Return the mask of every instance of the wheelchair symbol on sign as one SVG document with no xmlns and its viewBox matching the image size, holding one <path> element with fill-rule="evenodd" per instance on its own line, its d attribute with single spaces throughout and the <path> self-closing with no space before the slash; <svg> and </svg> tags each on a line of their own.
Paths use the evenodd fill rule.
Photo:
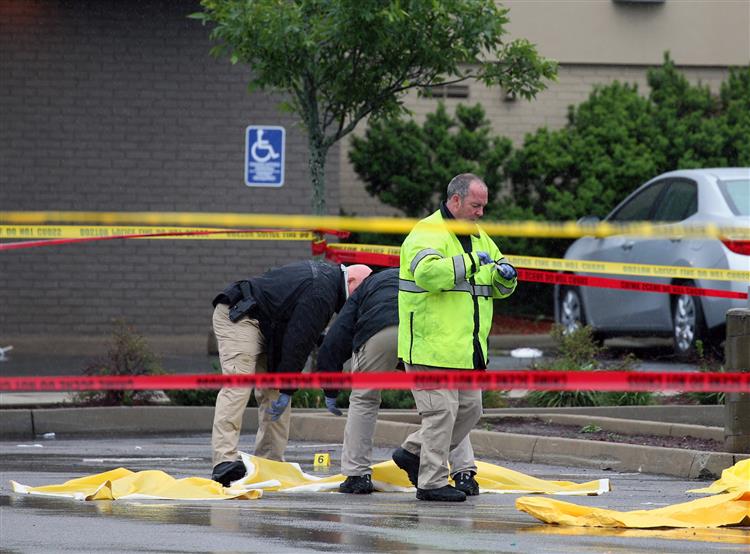
<svg viewBox="0 0 750 554">
<path fill-rule="evenodd" d="M 264 139 L 263 136 L 264 131 L 261 129 L 257 129 L 257 139 L 253 144 L 251 148 L 251 155 L 256 162 L 262 163 L 280 158 L 280 154 L 276 152 L 270 142 Z"/>
</svg>

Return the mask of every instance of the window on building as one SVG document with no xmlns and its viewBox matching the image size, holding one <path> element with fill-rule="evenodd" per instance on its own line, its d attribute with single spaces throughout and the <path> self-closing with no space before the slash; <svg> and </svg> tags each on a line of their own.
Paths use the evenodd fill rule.
<svg viewBox="0 0 750 554">
<path fill-rule="evenodd" d="M 426 87 L 422 89 L 424 96 L 430 98 L 437 98 L 441 99 L 454 98 L 469 98 L 469 85 L 461 85 L 453 84 L 451 85 L 441 85 L 430 87 Z"/>
</svg>

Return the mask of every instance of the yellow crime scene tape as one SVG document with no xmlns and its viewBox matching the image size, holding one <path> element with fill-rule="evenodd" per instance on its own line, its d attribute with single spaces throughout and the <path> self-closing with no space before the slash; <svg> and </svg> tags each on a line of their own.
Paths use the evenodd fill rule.
<svg viewBox="0 0 750 554">
<path fill-rule="evenodd" d="M 606 262 L 510 255 L 506 255 L 510 262 L 516 267 L 532 269 L 539 269 L 588 273 L 614 274 L 647 277 L 667 277 L 732 281 L 750 281 L 750 271 L 674 266 Z"/>
<path fill-rule="evenodd" d="M 728 281 L 750 281 L 750 271 L 658 265 L 577 260 L 542 257 L 511 255 L 504 255 L 516 268 L 539 269 L 558 271 L 568 271 L 580 273 L 613 274 L 646 277 L 666 277 Z M 381 245 L 369 245 L 349 243 L 338 243 L 331 246 L 334 250 L 373 253 L 398 256 L 400 252 L 399 246 Z"/>
<path fill-rule="evenodd" d="M 282 214 L 253 214 L 174 212 L 99 212 L 77 211 L 0 211 L 0 225 L 40 225 L 53 223 L 68 224 L 171 226 L 250 228 L 255 227 L 266 227 L 290 229 L 331 229 L 391 233 L 408 233 L 416 223 L 417 219 L 405 218 L 321 216 Z M 736 240 L 750 239 L 750 226 L 720 226 L 713 224 L 685 225 L 676 224 L 656 225 L 645 222 L 633 222 L 625 224 L 614 224 L 606 222 L 583 225 L 573 222 L 514 221 L 503 222 L 482 221 L 481 226 L 489 234 L 495 236 L 516 236 L 540 238 L 575 238 L 583 236 L 603 237 L 617 235 L 675 238 L 728 238 Z M 451 220 L 443 224 L 455 232 L 471 232 L 475 227 L 471 221 Z"/>
<path fill-rule="evenodd" d="M 330 245 L 330 247 L 340 251 L 345 251 L 360 252 L 381 254 L 399 256 L 400 254 L 400 246 L 380 245 L 359 244 L 353 243 L 337 243 Z"/>
<path fill-rule="evenodd" d="M 312 240 L 316 234 L 310 231 L 296 231 L 292 230 L 272 231 L 252 231 L 228 232 L 224 229 L 216 228 L 159 227 L 147 226 L 89 226 L 67 225 L 0 225 L 0 239 L 52 239 L 56 238 L 69 239 L 131 235 L 162 234 L 177 233 L 171 236 L 133 237 L 135 238 L 146 239 L 239 240 Z M 185 233 L 206 233 L 192 235 Z"/>
</svg>

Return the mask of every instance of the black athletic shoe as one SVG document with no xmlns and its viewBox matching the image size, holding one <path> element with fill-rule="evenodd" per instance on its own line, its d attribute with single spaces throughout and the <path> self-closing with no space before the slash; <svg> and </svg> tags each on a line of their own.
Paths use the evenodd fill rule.
<svg viewBox="0 0 750 554">
<path fill-rule="evenodd" d="M 242 461 L 236 461 L 234 462 L 223 462 L 216 465 L 213 469 L 212 476 L 212 480 L 220 483 L 225 487 L 229 486 L 231 482 L 238 480 L 245 476 L 246 472 L 246 469 Z"/>
<path fill-rule="evenodd" d="M 474 473 L 470 471 L 463 471 L 452 476 L 455 484 L 455 488 L 463 493 L 467 496 L 475 496 L 479 495 L 479 487 L 477 482 L 474 478 Z"/>
<path fill-rule="evenodd" d="M 350 494 L 371 494 L 374 489 L 371 479 L 371 475 L 368 474 L 360 476 L 348 476 L 344 482 L 340 484 L 338 492 Z"/>
<path fill-rule="evenodd" d="M 406 472 L 411 483 L 415 487 L 417 487 L 420 462 L 420 458 L 406 450 L 400 447 L 393 452 L 392 459 L 399 468 Z"/>
<path fill-rule="evenodd" d="M 449 485 L 447 485 L 437 489 L 425 489 L 417 488 L 416 497 L 418 500 L 431 501 L 454 502 L 462 502 L 466 500 L 466 494 L 463 492 Z"/>
</svg>

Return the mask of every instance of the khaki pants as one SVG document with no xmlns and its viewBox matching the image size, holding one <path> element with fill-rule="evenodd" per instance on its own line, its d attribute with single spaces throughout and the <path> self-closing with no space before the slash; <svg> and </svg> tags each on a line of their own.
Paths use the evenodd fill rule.
<svg viewBox="0 0 750 554">
<path fill-rule="evenodd" d="M 439 488 L 448 484 L 448 460 L 450 450 L 457 447 L 460 443 L 468 438 L 469 433 L 479 420 L 482 412 L 482 403 L 481 390 L 412 389 L 418 411 L 422 417 L 421 428 L 407 437 L 401 447 L 420 457 L 420 465 L 418 487 L 426 490 Z M 429 366 L 406 364 L 406 372 L 429 371 L 438 369 Z M 454 474 L 459 470 L 458 463 Z"/>
<path fill-rule="evenodd" d="M 213 329 L 217 338 L 222 374 L 253 374 L 266 372 L 265 340 L 260 330 L 258 321 L 244 316 L 236 322 L 229 320 L 229 307 L 223 304 L 217 304 L 213 316 Z M 212 433 L 213 466 L 228 461 L 235 461 L 239 459 L 237 450 L 241 432 L 242 419 L 252 392 L 252 388 L 234 388 L 224 387 L 219 392 L 216 402 Z M 280 391 L 273 389 L 254 390 L 259 405 L 258 428 L 255 444 L 255 455 L 273 460 L 284 461 L 284 453 L 288 440 L 291 415 L 291 407 L 287 408 L 280 418 L 274 423 L 266 412 L 272 402 L 278 398 Z"/>
<path fill-rule="evenodd" d="M 381 398 L 380 389 L 353 389 L 350 397 L 344 436 L 341 466 L 343 476 L 359 476 L 371 474 L 373 439 Z M 351 373 L 364 372 L 395 371 L 398 361 L 397 350 L 398 326 L 391 326 L 383 329 L 367 340 L 353 356 Z M 457 447 L 450 452 L 451 473 L 470 470 L 476 472 L 473 452 L 468 435 Z"/>
</svg>

